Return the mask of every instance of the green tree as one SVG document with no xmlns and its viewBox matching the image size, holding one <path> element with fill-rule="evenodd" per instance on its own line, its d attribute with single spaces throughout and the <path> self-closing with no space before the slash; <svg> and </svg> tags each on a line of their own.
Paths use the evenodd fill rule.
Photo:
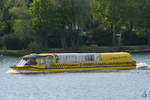
<svg viewBox="0 0 150 100">
<path fill-rule="evenodd" d="M 135 22 L 134 28 L 138 36 L 145 37 L 148 41 L 148 45 L 150 45 L 150 1 L 148 0 L 141 1 L 139 0 L 136 2 L 136 6 L 135 4 L 137 11 L 137 16 Z"/>
<path fill-rule="evenodd" d="M 9 9 L 11 6 L 11 0 L 1 0 L 0 3 L 0 36 L 2 36 L 6 34 L 8 34 L 12 32 L 11 25 L 11 15 L 9 13 Z"/>
<path fill-rule="evenodd" d="M 72 44 L 72 45 L 77 44 L 78 44 L 79 36 L 79 34 L 84 27 L 85 19 L 87 19 L 87 15 L 86 17 L 88 11 L 85 11 L 88 9 L 86 9 L 88 4 L 86 0 L 48 0 L 44 1 L 40 0 L 34 0 L 30 7 L 30 11 L 32 16 L 32 23 L 34 27 L 38 33 L 37 34 L 44 40 L 45 46 L 47 45 L 48 37 L 51 36 L 58 35 L 57 40 L 58 38 L 61 42 L 62 47 L 65 48 L 68 46 L 68 42 L 67 44 L 68 38 Z M 70 36 L 70 38 L 67 37 Z M 85 3 L 85 7 L 84 5 Z M 85 12 L 87 13 L 84 13 Z"/>
<path fill-rule="evenodd" d="M 57 27 L 57 21 L 58 23 L 57 19 L 58 20 L 56 16 L 55 17 L 56 13 L 55 11 L 56 11 L 55 5 L 54 7 L 52 0 L 34 0 L 32 4 L 31 2 L 30 11 L 32 18 L 31 17 L 32 24 L 35 30 L 36 30 L 36 34 L 38 35 L 39 39 L 40 42 L 41 40 L 43 44 L 47 49 L 48 45 L 48 37 L 52 35 L 53 35 L 54 31 Z"/>
<path fill-rule="evenodd" d="M 64 32 L 67 33 L 68 31 L 69 35 L 68 33 L 69 37 L 68 40 L 70 41 L 71 45 L 71 46 L 78 45 L 79 45 L 80 36 L 80 32 L 81 33 L 86 30 L 86 25 L 88 22 L 90 18 L 90 0 L 57 0 L 59 1 L 58 4 L 61 5 L 60 13 L 61 15 L 60 20 L 61 20 L 63 24 L 62 25 L 65 30 Z M 62 36 L 66 36 L 65 34 Z"/>
<path fill-rule="evenodd" d="M 148 0 L 140 1 L 142 0 L 124 0 L 124 5 L 121 6 L 122 10 L 123 8 L 121 15 L 121 19 L 122 19 L 121 21 L 126 28 L 126 29 L 129 33 L 133 33 L 134 30 L 139 37 L 143 37 L 147 39 L 148 40 L 150 40 L 150 36 L 149 32 L 150 32 L 149 28 L 150 16 L 149 11 L 150 13 L 150 1 Z M 150 41 L 148 41 L 148 44 L 150 44 Z"/>
<path fill-rule="evenodd" d="M 31 26 L 30 16 L 29 13 L 28 6 L 29 4 L 27 0 L 15 0 L 13 1 L 14 3 L 13 7 L 9 10 L 11 15 L 12 15 L 12 21 L 13 23 L 12 27 L 14 32 L 12 33 L 16 36 L 21 40 L 24 41 L 25 45 L 24 43 L 25 47 L 23 48 L 26 48 L 28 44 L 31 40 L 34 40 L 35 34 L 34 36 L 34 31 Z"/>
<path fill-rule="evenodd" d="M 121 27 L 125 25 L 124 24 L 125 19 L 123 19 L 123 15 L 122 14 L 126 13 L 124 12 L 126 5 L 124 2 L 126 0 L 119 1 L 121 0 L 95 0 L 93 1 L 93 5 L 92 14 L 94 23 L 98 24 L 102 24 L 106 26 L 107 27 L 111 27 L 112 29 L 113 36 L 112 41 L 114 46 L 116 46 L 117 45 L 116 40 L 116 34 L 119 34 L 121 31 Z"/>
</svg>

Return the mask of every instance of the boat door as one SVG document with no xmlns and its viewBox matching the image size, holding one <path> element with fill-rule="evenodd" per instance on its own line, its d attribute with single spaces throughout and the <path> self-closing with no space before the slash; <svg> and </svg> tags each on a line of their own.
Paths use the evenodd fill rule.
<svg viewBox="0 0 150 100">
<path fill-rule="evenodd" d="M 51 68 L 52 58 L 51 56 L 47 56 L 46 59 L 46 68 L 49 68 L 47 69 Z"/>
</svg>

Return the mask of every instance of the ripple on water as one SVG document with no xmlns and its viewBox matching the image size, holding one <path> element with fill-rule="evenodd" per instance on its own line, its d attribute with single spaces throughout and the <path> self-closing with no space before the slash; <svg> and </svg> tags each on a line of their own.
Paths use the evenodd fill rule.
<svg viewBox="0 0 150 100">
<path fill-rule="evenodd" d="M 106 72 L 87 72 L 67 73 L 59 73 L 37 74 L 15 74 L 17 75 L 11 74 L 9 74 L 5 73 L 9 70 L 9 66 L 14 64 L 18 58 L 16 57 L 5 57 L 0 59 L 0 100 L 49 100 L 102 100 L 149 100 L 150 98 L 150 70 L 135 69 L 135 70 L 128 71 Z M 137 66 L 149 66 L 148 60 L 150 56 L 150 54 L 145 54 L 147 55 L 141 56 L 144 58 L 140 58 L 137 53 L 137 55 L 133 55 L 136 61 L 137 60 L 138 61 Z"/>
</svg>

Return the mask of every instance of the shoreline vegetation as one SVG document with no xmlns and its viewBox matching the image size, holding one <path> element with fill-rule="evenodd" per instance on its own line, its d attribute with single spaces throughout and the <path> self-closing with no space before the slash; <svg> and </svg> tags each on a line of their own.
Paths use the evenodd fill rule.
<svg viewBox="0 0 150 100">
<path fill-rule="evenodd" d="M 33 50 L 35 51 L 31 50 L 6 50 L 8 49 L 4 50 L 0 50 L 0 55 L 9 56 L 22 56 L 32 53 L 96 53 L 111 52 L 124 52 L 137 53 L 150 52 L 150 46 L 147 46 L 144 45 L 140 46 L 121 46 L 120 48 L 109 46 L 105 47 L 107 46 L 97 47 L 88 47 L 72 48 L 65 48 L 67 49 L 59 48 L 53 48 L 41 50 Z"/>
</svg>

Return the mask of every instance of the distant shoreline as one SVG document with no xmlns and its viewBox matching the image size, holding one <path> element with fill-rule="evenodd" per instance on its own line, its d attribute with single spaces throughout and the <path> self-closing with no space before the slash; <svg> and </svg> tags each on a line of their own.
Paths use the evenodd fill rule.
<svg viewBox="0 0 150 100">
<path fill-rule="evenodd" d="M 0 50 L 0 55 L 11 56 L 21 56 L 32 53 L 43 53 L 47 52 L 52 53 L 95 53 L 110 52 L 124 52 L 137 53 L 150 52 L 150 46 L 123 46 L 119 48 L 109 46 L 105 47 L 103 46 L 101 47 L 87 47 L 73 48 L 69 48 L 65 49 L 61 48 L 52 48 L 44 50 L 39 50 L 35 51 L 31 50 Z"/>
</svg>

